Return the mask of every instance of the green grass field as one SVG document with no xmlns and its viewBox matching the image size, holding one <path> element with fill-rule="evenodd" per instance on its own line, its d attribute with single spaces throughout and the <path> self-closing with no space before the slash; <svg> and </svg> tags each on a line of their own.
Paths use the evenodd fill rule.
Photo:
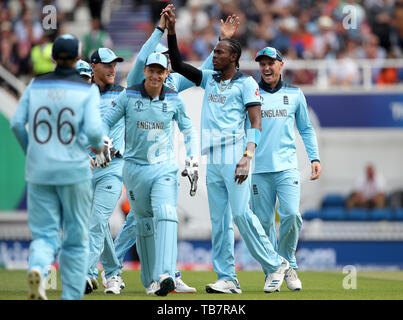
<svg viewBox="0 0 403 320">
<path fill-rule="evenodd" d="M 204 289 L 206 284 L 216 281 L 216 274 L 211 271 L 182 271 L 182 277 L 185 282 L 197 288 L 197 294 L 170 294 L 165 297 L 146 296 L 145 290 L 140 281 L 140 271 L 124 271 L 123 276 L 126 286 L 119 295 L 103 294 L 103 287 L 84 297 L 84 300 L 204 300 L 403 300 L 403 271 L 357 271 L 356 289 L 343 289 L 343 279 L 347 276 L 340 271 L 328 272 L 323 271 L 317 272 L 299 272 L 299 276 L 303 284 L 303 290 L 299 292 L 289 292 L 284 282 L 281 288 L 281 292 L 268 294 L 263 292 L 264 276 L 262 272 L 248 271 L 241 271 L 237 272 L 243 293 L 239 295 L 219 294 L 207 294 Z M 7 270 L 0 270 L 0 300 L 27 300 L 26 272 L 22 270 L 13 271 Z M 50 300 L 61 299 L 61 284 L 59 275 L 57 275 L 57 288 L 47 290 L 47 295 Z"/>
</svg>

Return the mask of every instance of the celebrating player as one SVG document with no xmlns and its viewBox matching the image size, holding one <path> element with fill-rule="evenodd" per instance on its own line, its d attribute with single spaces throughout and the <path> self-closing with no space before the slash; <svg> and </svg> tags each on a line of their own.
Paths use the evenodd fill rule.
<svg viewBox="0 0 403 320">
<path fill-rule="evenodd" d="M 33 79 L 27 88 L 19 103 L 17 110 L 11 122 L 11 127 L 27 156 L 26 165 L 26 177 L 28 189 L 28 207 L 29 225 L 33 240 L 30 245 L 28 273 L 29 299 L 48 299 L 42 282 L 60 247 L 60 271 L 62 283 L 62 299 L 81 299 L 84 291 L 86 270 L 88 259 L 88 223 L 90 212 L 92 192 L 91 183 L 91 174 L 86 146 L 87 140 L 83 133 L 84 131 L 95 153 L 103 150 L 102 127 L 99 109 L 100 97 L 98 88 L 82 80 L 73 67 L 81 55 L 79 41 L 71 35 L 63 35 L 55 40 L 52 50 L 52 56 L 56 63 L 56 67 L 54 71 Z M 25 127 L 28 122 L 30 130 L 28 134 Z M 62 239 L 59 235 L 63 229 Z"/>
<path fill-rule="evenodd" d="M 174 278 L 176 269 L 177 247 L 177 211 L 176 213 L 178 186 L 177 167 L 172 141 L 174 132 L 173 121 L 177 122 L 179 128 L 184 135 L 187 157 L 194 157 L 197 152 L 196 136 L 190 118 L 186 115 L 183 101 L 179 96 L 177 92 L 165 86 L 164 82 L 169 74 L 167 57 L 160 53 L 153 53 L 148 57 L 144 70 L 145 80 L 141 83 L 130 87 L 119 95 L 115 107 L 104 116 L 103 121 L 106 132 L 122 117 L 126 117 L 126 149 L 124 155 L 123 180 L 129 196 L 129 202 L 134 211 L 135 218 L 137 223 L 136 228 L 137 251 L 139 255 L 141 266 L 141 280 L 146 289 L 146 293 L 164 296 L 176 288 Z"/>
<path fill-rule="evenodd" d="M 265 231 L 273 245 L 277 249 L 278 253 L 290 262 L 290 267 L 285 274 L 285 281 L 289 290 L 302 290 L 302 285 L 296 273 L 297 266 L 295 253 L 302 224 L 302 219 L 299 211 L 300 195 L 300 174 L 298 170 L 295 141 L 295 122 L 305 145 L 312 171 L 311 180 L 317 180 L 321 173 L 318 146 L 315 132 L 310 121 L 305 97 L 301 90 L 286 83 L 281 78 L 281 71 L 284 64 L 281 53 L 274 48 L 267 47 L 257 52 L 256 60 L 259 64 L 261 79 L 259 86 L 262 102 L 262 138 L 255 154 L 255 169 L 252 176 L 251 206 L 253 211 L 259 218 Z M 279 201 L 278 213 L 280 220 L 278 243 L 275 225 L 275 215 L 276 195 Z"/>
<path fill-rule="evenodd" d="M 76 69 L 79 73 L 81 77 L 89 83 L 93 82 L 92 81 L 92 69 L 90 65 L 85 61 L 80 59 L 76 64 Z"/>
<path fill-rule="evenodd" d="M 166 17 L 168 29 L 168 45 L 173 70 L 182 74 L 197 85 L 205 89 L 202 111 L 202 154 L 207 154 L 209 160 L 207 166 L 207 187 L 212 227 L 213 261 L 213 267 L 218 275 L 218 280 L 213 284 L 206 285 L 206 292 L 211 293 L 217 292 L 224 293 L 242 293 L 241 289 L 235 273 L 234 250 L 234 234 L 232 224 L 232 218 L 237 226 L 248 248 L 257 261 L 261 264 L 266 276 L 264 291 L 269 292 L 275 291 L 280 287 L 284 277 L 284 273 L 290 264 L 276 252 L 267 237 L 258 219 L 248 207 L 250 195 L 250 180 L 249 176 L 250 164 L 256 146 L 259 142 L 261 127 L 260 100 L 258 84 L 252 77 L 243 73 L 238 70 L 241 53 L 241 46 L 236 40 L 228 39 L 222 39 L 214 49 L 213 62 L 214 70 L 200 70 L 188 64 L 183 63 L 177 45 L 175 30 L 175 15 L 172 9 L 168 9 L 164 11 Z M 245 137 L 244 125 L 247 113 L 252 126 Z"/>
<path fill-rule="evenodd" d="M 143 69 L 149 55 L 154 52 L 160 52 L 168 55 L 168 49 L 159 42 L 166 28 L 165 15 L 161 15 L 159 24 L 150 37 L 142 47 L 138 54 L 135 64 L 128 74 L 127 81 L 128 86 L 139 84 L 144 80 L 144 76 Z M 130 211 L 118 235 L 115 240 L 115 245 L 116 253 L 121 264 L 114 267 L 121 275 L 122 261 L 127 251 L 135 244 L 136 240 L 135 234 L 136 222 L 132 211 Z M 174 90 L 180 92 L 190 87 L 194 86 L 194 83 L 178 73 L 169 73 L 164 84 Z M 226 19 L 226 21 L 221 20 L 220 27 L 220 36 L 226 38 L 231 38 L 235 32 L 239 25 L 239 19 L 235 14 Z M 176 284 L 175 293 L 189 293 L 196 292 L 195 288 L 189 286 L 182 281 L 180 270 L 175 273 L 175 280 Z M 190 176 L 197 172 L 198 164 L 197 157 L 185 159 L 185 167 Z M 199 69 L 213 69 L 212 58 L 213 52 L 210 55 Z M 167 8 L 172 7 L 172 5 L 168 5 Z"/>
<path fill-rule="evenodd" d="M 118 263 L 109 224 L 109 220 L 119 199 L 122 189 L 122 175 L 123 159 L 110 154 L 113 160 L 105 169 L 95 158 L 95 168 L 93 171 L 93 181 L 94 191 L 91 216 L 89 225 L 90 231 L 90 247 L 88 275 L 85 293 L 89 293 L 98 287 L 98 274 L 97 263 L 99 259 L 106 271 L 106 286 L 105 293 L 112 293 L 116 294 L 120 293 L 120 289 L 124 287 L 124 282 L 118 274 L 109 273 L 108 265 L 114 265 Z M 93 82 L 98 85 L 101 95 L 101 99 L 99 107 L 102 116 L 115 105 L 114 101 L 118 95 L 124 88 L 118 85 L 114 84 L 116 72 L 116 66 L 118 62 L 122 62 L 123 58 L 117 56 L 113 51 L 108 48 L 98 48 L 91 56 L 91 65 L 93 72 Z M 113 141 L 114 149 L 120 153 L 124 152 L 124 119 L 121 119 L 112 129 L 109 134 L 110 139 L 103 142 L 108 146 L 107 150 L 111 150 L 111 139 Z"/>
</svg>

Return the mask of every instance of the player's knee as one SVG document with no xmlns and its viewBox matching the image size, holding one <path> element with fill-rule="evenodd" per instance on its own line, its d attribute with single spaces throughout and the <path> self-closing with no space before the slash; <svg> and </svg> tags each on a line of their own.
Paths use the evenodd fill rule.
<svg viewBox="0 0 403 320">
<path fill-rule="evenodd" d="M 146 237 L 148 236 L 152 236 L 154 233 L 154 225 L 153 218 L 151 217 L 148 217 L 144 218 L 140 218 L 137 220 L 136 231 L 136 236 Z"/>
<path fill-rule="evenodd" d="M 161 204 L 153 206 L 154 217 L 157 223 L 163 220 L 167 221 L 178 222 L 178 220 L 176 208 L 171 205 L 167 204 Z"/>
<path fill-rule="evenodd" d="M 282 219 L 280 219 L 280 223 L 285 223 L 295 225 L 299 227 L 302 225 L 302 219 L 301 215 L 298 210 L 287 209 L 282 216 Z"/>
</svg>

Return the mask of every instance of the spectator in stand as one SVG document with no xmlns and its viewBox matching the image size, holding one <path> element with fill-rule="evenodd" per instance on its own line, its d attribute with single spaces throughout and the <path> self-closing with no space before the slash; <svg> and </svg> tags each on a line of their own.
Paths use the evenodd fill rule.
<svg viewBox="0 0 403 320">
<path fill-rule="evenodd" d="M 1 23 L 0 28 L 0 35 L 1 33 L 0 42 L 0 64 L 10 72 L 14 75 L 17 75 L 19 70 L 19 65 L 18 56 L 16 48 L 17 47 L 16 43 L 15 36 L 12 31 L 12 26 L 11 22 L 6 21 Z"/>
<path fill-rule="evenodd" d="M 395 8 L 393 3 L 388 0 L 378 0 L 372 7 L 368 9 L 369 15 L 368 19 L 372 32 L 378 37 L 379 41 L 379 45 L 387 51 L 390 51 L 392 46 L 391 40 L 393 17 Z"/>
<path fill-rule="evenodd" d="M 356 183 L 355 188 L 351 195 L 349 197 L 346 204 L 347 208 L 361 207 L 366 208 L 373 208 L 375 207 L 380 208 L 385 207 L 385 182 L 383 177 L 381 174 L 377 173 L 373 164 L 368 164 L 365 169 L 365 175 L 359 177 Z"/>
<path fill-rule="evenodd" d="M 91 31 L 84 35 L 83 42 L 83 59 L 89 61 L 91 53 L 99 48 L 105 47 L 113 49 L 113 44 L 112 40 L 108 34 L 103 28 L 100 19 L 94 18 L 91 23 Z"/>
<path fill-rule="evenodd" d="M 358 85 L 360 81 L 359 73 L 359 69 L 357 63 L 351 58 L 347 57 L 344 50 L 341 50 L 336 53 L 336 59 L 338 63 L 331 63 L 329 67 L 329 81 L 332 86 L 345 86 Z"/>
<path fill-rule="evenodd" d="M 52 50 L 53 44 L 51 40 L 53 37 L 52 35 L 53 31 L 49 32 L 45 32 L 42 37 L 39 43 L 33 46 L 31 52 L 31 58 L 33 67 L 33 71 L 35 76 L 49 72 L 53 71 L 55 65 L 52 58 Z"/>
<path fill-rule="evenodd" d="M 207 13 L 203 9 L 202 0 L 187 0 L 187 6 L 182 8 L 178 10 L 177 23 L 178 33 L 180 33 L 182 39 L 191 40 L 193 36 L 193 38 L 197 38 L 197 35 L 209 25 L 209 17 Z M 160 9 L 159 13 L 162 11 Z M 198 33 L 195 35 L 194 33 Z"/>
<path fill-rule="evenodd" d="M 331 51 L 336 51 L 340 49 L 340 45 L 336 34 L 334 30 L 335 24 L 332 18 L 324 15 L 319 17 L 318 22 L 319 34 L 315 35 L 313 47 L 313 52 L 314 58 L 321 59 L 325 58 L 327 52 L 327 48 L 331 48 Z"/>
<path fill-rule="evenodd" d="M 403 0 L 396 0 L 395 6 L 396 6 L 394 14 L 394 24 L 396 29 L 397 39 L 397 43 L 402 53 L 403 51 Z"/>
<path fill-rule="evenodd" d="M 372 59 L 376 60 L 372 64 L 372 82 L 376 84 L 376 79 L 378 79 L 380 73 L 383 67 L 383 61 L 387 57 L 387 53 L 385 49 L 379 45 L 379 39 L 375 34 L 370 34 L 364 41 L 364 45 L 363 45 L 365 53 L 365 57 L 364 58 L 368 59 Z"/>
</svg>

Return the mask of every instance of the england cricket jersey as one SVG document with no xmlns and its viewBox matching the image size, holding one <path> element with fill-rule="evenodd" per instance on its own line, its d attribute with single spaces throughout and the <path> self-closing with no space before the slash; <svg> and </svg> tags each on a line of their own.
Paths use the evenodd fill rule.
<svg viewBox="0 0 403 320">
<path fill-rule="evenodd" d="M 200 86 L 205 89 L 201 119 L 201 144 L 202 154 L 206 154 L 216 150 L 225 148 L 230 149 L 237 145 L 241 148 L 245 147 L 246 136 L 245 127 L 245 120 L 247 116 L 247 108 L 250 106 L 261 105 L 258 83 L 249 75 L 238 71 L 232 79 L 221 82 L 221 74 L 215 71 L 209 70 L 203 70 L 202 80 Z"/>
<path fill-rule="evenodd" d="M 272 89 L 262 81 L 259 83 L 262 102 L 261 110 L 262 120 L 262 132 L 260 142 L 255 151 L 255 168 L 254 173 L 273 172 L 281 171 L 292 168 L 298 168 L 295 140 L 295 124 L 302 138 L 310 161 L 315 160 L 319 160 L 319 153 L 316 135 L 308 114 L 306 99 L 301 89 L 290 85 L 280 79 L 278 85 Z"/>
<path fill-rule="evenodd" d="M 177 92 L 165 86 L 163 88 L 159 96 L 153 99 L 149 96 L 144 87 L 144 82 L 128 88 L 121 93 L 118 97 L 115 105 L 103 118 L 104 127 L 107 132 L 123 117 L 125 117 L 126 137 L 126 148 L 124 154 L 124 159 L 133 161 L 137 164 L 152 164 L 169 161 L 176 163 L 176 156 L 174 150 L 174 140 L 175 122 L 177 122 L 180 131 L 184 134 L 187 156 L 193 156 L 197 154 L 197 144 L 195 132 L 193 128 L 191 120 L 185 112 L 184 102 Z"/>
<path fill-rule="evenodd" d="M 129 87 L 141 83 L 144 79 L 144 68 L 147 59 L 150 54 L 154 52 L 158 45 L 163 34 L 163 30 L 156 28 L 152 34 L 149 38 L 144 44 L 138 54 L 135 64 L 128 74 L 127 79 L 127 86 Z M 194 83 L 178 73 L 173 73 L 171 72 L 168 76 L 165 81 L 165 85 L 175 91 L 180 92 L 185 90 L 195 85 Z M 213 51 L 199 69 L 207 69 L 213 69 L 212 61 Z"/>
<path fill-rule="evenodd" d="M 92 177 L 88 158 L 87 143 L 99 150 L 103 143 L 102 139 L 103 133 L 99 109 L 100 99 L 99 91 L 96 85 L 90 85 L 81 79 L 77 71 L 73 68 L 67 68 L 57 67 L 54 71 L 33 79 L 27 88 L 19 102 L 16 112 L 11 121 L 11 127 L 21 145 L 26 153 L 26 180 L 35 184 L 58 185 L 73 184 Z M 25 126 L 27 122 L 30 126 L 27 133 Z"/>
</svg>

